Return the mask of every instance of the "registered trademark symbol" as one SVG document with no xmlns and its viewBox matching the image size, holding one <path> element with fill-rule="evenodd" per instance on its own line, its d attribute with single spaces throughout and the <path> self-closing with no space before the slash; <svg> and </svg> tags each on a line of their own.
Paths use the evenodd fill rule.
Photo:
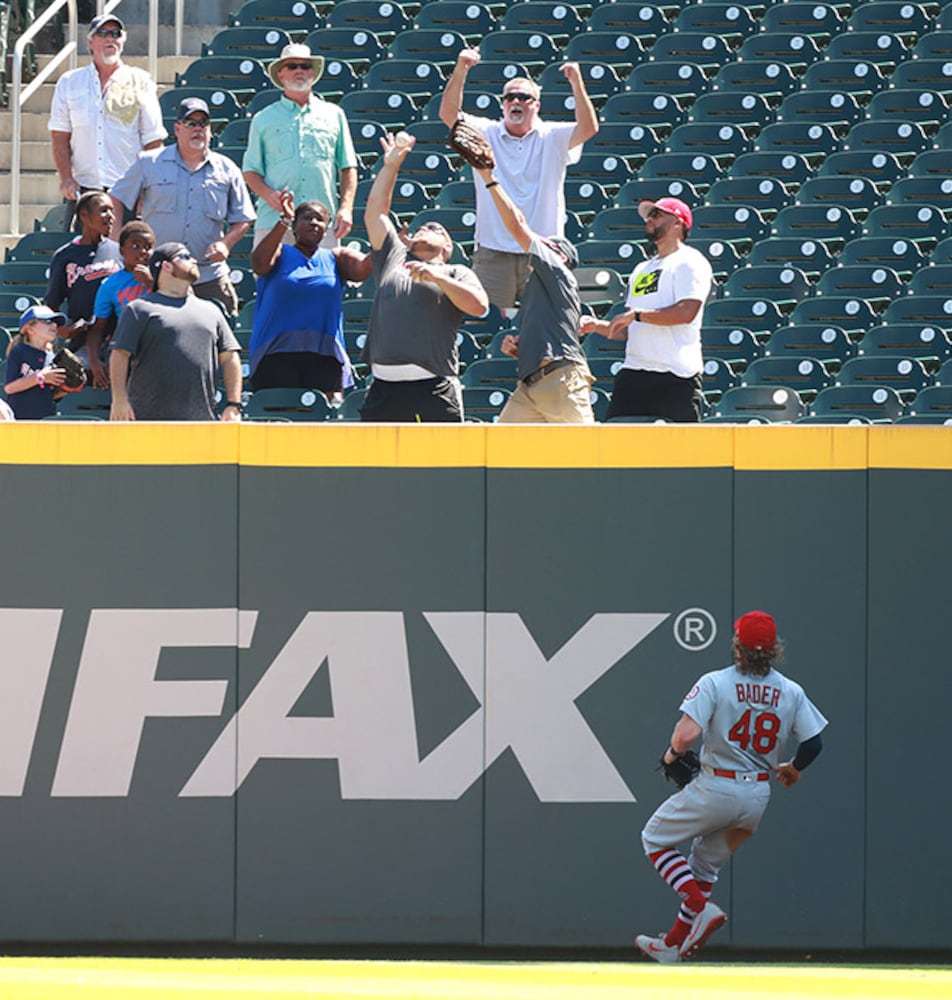
<svg viewBox="0 0 952 1000">
<path fill-rule="evenodd" d="M 676 642 L 683 648 L 689 651 L 696 652 L 704 650 L 712 644 L 717 634 L 717 627 L 715 617 L 705 609 L 696 607 L 684 610 L 676 618 L 673 625 L 673 634 Z"/>
</svg>

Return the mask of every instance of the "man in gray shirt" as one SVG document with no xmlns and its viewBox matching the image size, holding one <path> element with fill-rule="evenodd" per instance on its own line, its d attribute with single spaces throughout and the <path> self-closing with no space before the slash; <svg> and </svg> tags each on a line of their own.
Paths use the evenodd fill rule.
<svg viewBox="0 0 952 1000">
<path fill-rule="evenodd" d="M 476 275 L 466 266 L 447 264 L 454 247 L 446 228 L 437 223 L 426 223 L 409 234 L 406 247 L 389 219 L 392 194 L 399 168 L 414 143 L 412 136 L 401 146 L 389 134 L 380 140 L 384 151 L 377 176 L 367 199 L 365 223 L 372 247 L 371 260 L 376 291 L 363 358 L 371 364 L 373 380 L 360 415 L 363 421 L 458 422 L 462 421 L 461 394 L 458 377 L 457 331 L 464 316 L 484 316 L 489 308 L 488 298 Z"/>
<path fill-rule="evenodd" d="M 209 421 L 218 419 L 215 403 L 216 377 L 220 368 L 227 401 L 221 420 L 240 421 L 242 375 L 239 354 L 240 346 L 219 306 L 190 294 L 199 273 L 198 263 L 184 244 L 172 242 L 157 246 L 149 264 L 154 280 L 153 291 L 128 304 L 119 318 L 110 356 L 110 377 L 112 388 L 111 420 Z"/>
<path fill-rule="evenodd" d="M 238 298 L 229 276 L 228 257 L 233 247 L 249 229 L 255 218 L 255 210 L 241 171 L 231 159 L 210 150 L 211 120 L 207 104 L 199 98 L 187 98 L 181 102 L 175 127 L 176 144 L 161 149 L 142 152 L 111 190 L 111 194 L 133 211 L 141 199 L 141 217 L 154 229 L 157 243 L 176 241 L 184 243 L 200 264 L 200 275 L 194 289 L 196 296 L 219 300 L 230 315 L 238 315 Z"/>
<path fill-rule="evenodd" d="M 577 283 L 572 273 L 578 262 L 577 250 L 562 236 L 543 237 L 531 230 L 524 216 L 488 168 L 480 170 L 474 168 L 489 191 L 505 226 L 529 257 L 530 272 L 525 286 L 519 320 L 519 334 L 505 336 L 502 351 L 518 359 L 518 383 L 498 418 L 499 423 L 594 423 L 591 396 L 592 376 L 578 338 L 581 305 Z"/>
</svg>

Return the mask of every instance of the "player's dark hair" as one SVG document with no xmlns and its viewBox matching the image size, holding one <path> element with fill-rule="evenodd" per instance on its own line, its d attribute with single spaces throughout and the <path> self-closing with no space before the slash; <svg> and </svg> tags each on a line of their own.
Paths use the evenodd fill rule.
<svg viewBox="0 0 952 1000">
<path fill-rule="evenodd" d="M 773 648 L 769 650 L 757 650 L 747 648 L 736 637 L 733 644 L 734 662 L 742 674 L 757 677 L 762 677 L 769 673 L 772 667 L 778 666 L 783 661 L 784 647 L 782 639 L 777 638 Z"/>
</svg>

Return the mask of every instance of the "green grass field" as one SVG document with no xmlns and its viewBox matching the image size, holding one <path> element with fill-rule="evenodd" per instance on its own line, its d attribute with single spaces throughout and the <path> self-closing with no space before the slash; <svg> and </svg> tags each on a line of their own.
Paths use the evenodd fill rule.
<svg viewBox="0 0 952 1000">
<path fill-rule="evenodd" d="M 258 997 L 273 1000 L 347 1000 L 388 997 L 427 1000 L 611 1000 L 622 997 L 643 1000 L 740 1000 L 756 997 L 780 997 L 784 1000 L 824 1000 L 836 998 L 891 998 L 895 1000 L 948 1000 L 952 995 L 952 968 L 901 967 L 801 966 L 693 964 L 671 968 L 639 962 L 622 963 L 359 961 L 254 959 L 169 959 L 0 957 L 0 997 L 4 1000 L 235 1000 Z"/>
</svg>

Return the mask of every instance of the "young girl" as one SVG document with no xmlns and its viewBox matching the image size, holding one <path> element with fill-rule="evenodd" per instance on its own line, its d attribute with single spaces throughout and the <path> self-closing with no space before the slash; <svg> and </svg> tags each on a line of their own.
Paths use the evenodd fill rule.
<svg viewBox="0 0 952 1000">
<path fill-rule="evenodd" d="M 35 305 L 27 309 L 20 317 L 20 333 L 14 340 L 8 353 L 5 370 L 7 379 L 4 389 L 17 420 L 39 419 L 56 414 L 54 394 L 57 387 L 63 384 L 66 371 L 51 365 L 51 347 L 57 336 L 57 324 L 67 323 L 67 317 L 43 305 Z"/>
</svg>

